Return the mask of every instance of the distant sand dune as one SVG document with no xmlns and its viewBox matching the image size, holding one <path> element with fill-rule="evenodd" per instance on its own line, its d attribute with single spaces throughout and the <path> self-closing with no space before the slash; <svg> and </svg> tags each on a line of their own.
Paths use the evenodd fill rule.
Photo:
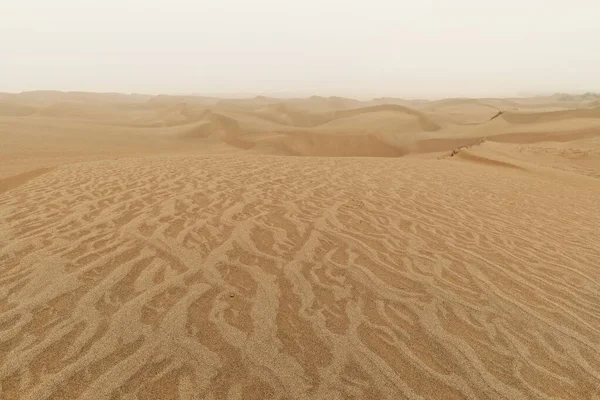
<svg viewBox="0 0 600 400">
<path fill-rule="evenodd" d="M 523 124 L 527 124 L 552 121 L 562 120 L 566 119 L 587 118 L 600 119 L 600 109 L 580 109 L 576 110 L 571 110 L 537 113 L 513 113 L 509 112 L 502 115 L 505 120 L 512 123 Z"/>
<path fill-rule="evenodd" d="M 295 110 L 282 103 L 271 105 L 255 111 L 254 115 L 264 118 L 276 123 L 298 127 L 313 127 L 324 123 L 330 120 L 330 117 L 326 114 L 318 114 Z"/>
<path fill-rule="evenodd" d="M 8 101 L 0 101 L 0 117 L 10 117 L 17 116 L 19 117 L 32 115 L 37 111 L 36 108 Z"/>
<path fill-rule="evenodd" d="M 37 111 L 38 115 L 47 117 L 64 118 L 85 119 L 108 120 L 114 119 L 119 110 L 113 109 L 109 106 L 105 107 L 83 103 L 58 102 L 40 109 Z"/>
<path fill-rule="evenodd" d="M 248 149 L 254 146 L 252 142 L 245 140 L 242 136 L 242 130 L 239 124 L 236 120 L 227 117 L 207 110 L 203 115 L 204 125 L 202 128 L 202 134 L 214 135 L 218 135 L 220 139 L 227 144 L 234 147 L 244 149 Z"/>
<path fill-rule="evenodd" d="M 322 134 L 299 132 L 300 133 L 290 135 L 282 141 L 282 145 L 284 152 L 290 155 L 313 156 L 344 157 L 398 157 L 407 154 L 407 151 L 401 148 L 393 146 L 371 135 L 358 135 L 354 136 L 348 135 L 344 136 L 328 134 Z"/>
<path fill-rule="evenodd" d="M 341 118 L 346 118 L 364 115 L 368 113 L 385 112 L 392 112 L 404 114 L 411 116 L 417 117 L 421 128 L 425 131 L 436 131 L 440 129 L 440 126 L 438 125 L 425 115 L 422 113 L 400 105 L 379 105 L 370 107 L 335 112 L 334 119 Z"/>
</svg>

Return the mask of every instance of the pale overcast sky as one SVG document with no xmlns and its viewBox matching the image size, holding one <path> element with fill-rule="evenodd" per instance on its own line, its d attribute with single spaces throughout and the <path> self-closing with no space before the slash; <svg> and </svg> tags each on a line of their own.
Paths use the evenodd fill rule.
<svg viewBox="0 0 600 400">
<path fill-rule="evenodd" d="M 160 93 L 221 93 L 371 96 L 430 97 L 468 96 L 510 96 L 522 92 L 566 92 L 600 91 L 600 0 L 411 0 L 374 0 L 364 1 L 342 0 L 175 0 L 167 1 L 145 0 L 0 0 L 0 92 L 42 89 Z"/>
</svg>

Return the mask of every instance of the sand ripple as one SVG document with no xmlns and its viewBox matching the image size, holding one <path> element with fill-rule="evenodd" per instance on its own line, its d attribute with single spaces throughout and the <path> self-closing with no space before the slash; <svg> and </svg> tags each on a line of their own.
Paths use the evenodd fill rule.
<svg viewBox="0 0 600 400">
<path fill-rule="evenodd" d="M 600 395 L 600 256 L 598 199 L 600 188 L 557 184 L 519 170 L 443 160 L 332 159 L 225 156 L 188 157 L 180 156 L 93 162 L 60 166 L 0 195 L 0 380 L 3 399 L 243 399 L 488 399 L 598 399 Z"/>
</svg>

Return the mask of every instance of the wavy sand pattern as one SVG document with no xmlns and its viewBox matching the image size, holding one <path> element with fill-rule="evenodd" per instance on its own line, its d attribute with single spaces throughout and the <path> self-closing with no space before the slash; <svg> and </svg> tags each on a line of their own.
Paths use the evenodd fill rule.
<svg viewBox="0 0 600 400">
<path fill-rule="evenodd" d="M 576 139 L 569 146 L 588 149 L 585 157 L 569 158 L 575 151 L 536 151 L 560 146 L 482 142 L 441 157 L 365 158 L 289 157 L 251 154 L 242 149 L 232 154 L 195 154 L 147 155 L 82 162 L 67 157 L 54 168 L 41 167 L 9 177 L 0 198 L 0 399 L 600 399 L 600 245 L 598 241 L 600 182 L 592 175 L 598 171 L 596 139 Z M 556 167 L 560 163 L 582 167 L 577 170 Z"/>
<path fill-rule="evenodd" d="M 459 163 L 340 159 L 245 157 L 173 157 L 79 164 L 62 167 L 15 190 L 12 196 L 2 198 L 2 234 L 1 369 L 3 396 L 31 398 L 215 398 L 525 398 L 591 398 L 600 385 L 600 285 L 593 276 L 600 254 L 595 235 L 600 222 L 597 214 L 581 213 L 597 206 L 597 198 L 564 188 L 551 188 L 536 179 L 514 180 L 511 173 L 490 169 L 475 172 Z M 493 187 L 481 187 L 480 179 L 497 182 Z"/>
</svg>

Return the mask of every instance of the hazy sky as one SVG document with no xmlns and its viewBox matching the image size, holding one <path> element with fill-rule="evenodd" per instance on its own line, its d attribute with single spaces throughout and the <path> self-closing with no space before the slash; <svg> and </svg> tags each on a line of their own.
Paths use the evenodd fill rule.
<svg viewBox="0 0 600 400">
<path fill-rule="evenodd" d="M 176 0 L 164 1 L 142 0 L 0 0 L 0 92 L 42 89 L 168 93 L 320 94 L 324 95 L 421 97 L 511 95 L 521 92 L 600 91 L 600 1 L 596 0 L 367 0 Z"/>
</svg>

